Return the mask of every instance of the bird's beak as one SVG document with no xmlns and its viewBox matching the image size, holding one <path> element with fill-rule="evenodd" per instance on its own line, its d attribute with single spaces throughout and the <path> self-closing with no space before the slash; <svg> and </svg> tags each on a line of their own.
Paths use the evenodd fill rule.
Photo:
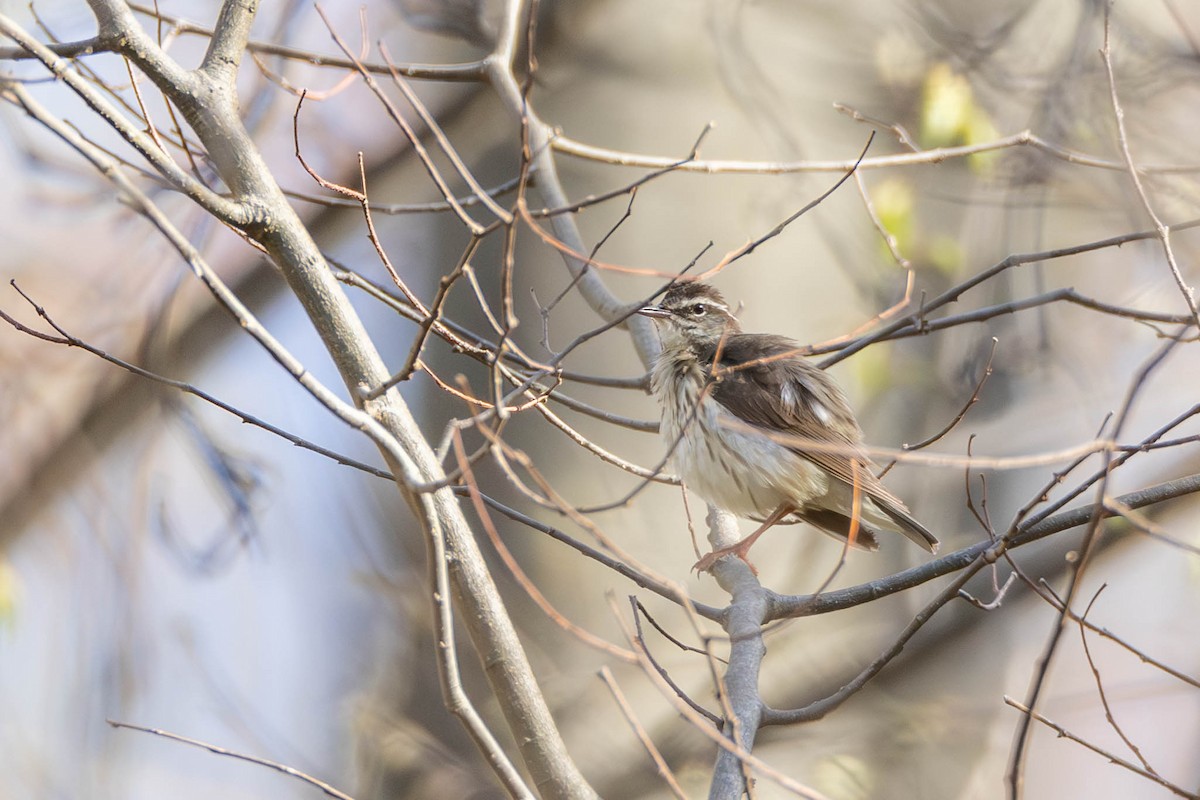
<svg viewBox="0 0 1200 800">
<path fill-rule="evenodd" d="M 658 305 L 649 305 L 639 309 L 637 313 L 652 318 L 666 318 L 672 315 L 668 309 Z"/>
</svg>

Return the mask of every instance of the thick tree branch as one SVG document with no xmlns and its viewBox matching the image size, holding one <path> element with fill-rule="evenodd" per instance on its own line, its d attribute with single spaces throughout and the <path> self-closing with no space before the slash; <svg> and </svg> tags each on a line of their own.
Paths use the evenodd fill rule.
<svg viewBox="0 0 1200 800">
<path fill-rule="evenodd" d="M 715 565 L 714 574 L 722 588 L 730 594 L 730 603 L 726 611 L 724 626 L 730 640 L 729 662 L 718 690 L 724 691 L 723 704 L 729 712 L 724 724 L 724 734 L 746 751 L 751 751 L 761 722 L 762 703 L 758 685 L 761 665 L 766 652 L 762 629 L 770 604 L 770 594 L 757 580 L 746 562 L 726 557 Z M 743 760 L 730 750 L 722 749 L 718 752 L 709 794 L 710 800 L 738 800 L 747 790 L 747 769 Z M 733 517 L 724 512 L 716 513 L 710 511 L 710 526 L 724 529 L 723 539 L 735 540 L 739 537 Z"/>
<path fill-rule="evenodd" d="M 984 541 L 919 566 L 864 584 L 819 595 L 779 595 L 772 593 L 768 620 L 816 615 L 851 607 L 918 586 L 934 579 L 963 569 L 979 558 L 986 557 L 996 543 Z M 1098 510 L 1094 503 L 1022 525 L 1011 539 L 1009 547 L 1018 547 L 1087 523 Z M 1119 503 L 1134 509 L 1150 506 L 1200 491 L 1200 473 L 1159 484 L 1115 498 Z M 1117 515 L 1101 507 L 1100 512 L 1104 518 Z"/>
<path fill-rule="evenodd" d="M 241 122 L 235 94 L 206 75 L 180 69 L 134 21 L 125 5 L 92 0 L 102 38 L 119 44 L 120 51 L 136 63 L 183 113 L 208 151 L 213 165 L 239 201 L 232 209 L 254 206 L 253 214 L 237 216 L 220 203 L 222 219 L 232 218 L 269 252 L 316 327 L 352 396 L 367 414 L 344 412 L 349 421 L 372 435 L 393 473 L 406 479 L 400 490 L 419 519 L 430 502 L 445 540 L 447 557 L 456 598 L 491 685 L 536 786 L 543 797 L 586 798 L 595 797 L 571 760 L 538 687 L 522 647 L 453 492 L 445 487 L 426 500 L 409 487 L 443 481 L 444 473 L 406 405 L 395 390 L 367 403 L 360 399 L 389 375 L 356 313 L 336 281 L 311 236 L 289 204 Z M 58 57 L 42 49 L 2 16 L 0 30 L 34 51 L 103 116 L 105 106 L 92 88 L 76 78 Z M 178 170 L 153 144 L 142 144 L 139 150 L 167 176 L 176 175 Z M 233 29 L 245 23 L 254 6 L 228 6 Z M 117 128 L 133 142 L 145 136 L 125 125 Z M 292 373 L 311 390 L 312 383 L 302 368 Z M 342 403 L 329 395 L 321 400 L 332 408 Z M 112 178 L 116 173 L 115 164 L 103 170 Z M 222 60 L 233 55 L 221 44 Z"/>
<path fill-rule="evenodd" d="M 127 120 L 120 110 L 111 104 L 100 91 L 76 71 L 69 64 L 31 36 L 6 15 L 0 14 L 0 33 L 16 41 L 70 88 L 102 119 L 143 156 L 167 182 L 221 220 L 236 226 L 247 223 L 253 216 L 245 205 L 217 194 L 197 180 L 162 151 L 152 137 Z M 176 68 L 170 70 L 180 93 L 195 93 L 198 88 L 187 72 Z M 113 50 L 122 40 L 117 33 L 102 26 L 101 39 L 110 43 Z"/>
</svg>

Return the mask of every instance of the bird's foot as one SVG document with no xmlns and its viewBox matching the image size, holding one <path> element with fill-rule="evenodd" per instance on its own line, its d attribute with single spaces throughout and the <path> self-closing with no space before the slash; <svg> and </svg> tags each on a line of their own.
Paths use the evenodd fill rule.
<svg viewBox="0 0 1200 800">
<path fill-rule="evenodd" d="M 726 556 L 732 555 L 744 561 L 754 575 L 758 575 L 757 569 L 748 558 L 749 547 L 743 547 L 744 541 L 739 543 L 713 551 L 702 558 L 693 565 L 692 570 L 698 573 L 710 571 L 717 561 Z"/>
</svg>

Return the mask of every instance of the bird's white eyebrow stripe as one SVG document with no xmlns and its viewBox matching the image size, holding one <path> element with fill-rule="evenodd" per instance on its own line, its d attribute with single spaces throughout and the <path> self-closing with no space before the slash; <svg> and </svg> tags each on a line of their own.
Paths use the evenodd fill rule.
<svg viewBox="0 0 1200 800">
<path fill-rule="evenodd" d="M 714 300 L 703 298 L 695 298 L 689 300 L 679 308 L 681 310 L 688 309 L 696 305 L 705 305 L 715 309 L 719 309 L 729 315 L 729 308 L 724 304 Z"/>
</svg>

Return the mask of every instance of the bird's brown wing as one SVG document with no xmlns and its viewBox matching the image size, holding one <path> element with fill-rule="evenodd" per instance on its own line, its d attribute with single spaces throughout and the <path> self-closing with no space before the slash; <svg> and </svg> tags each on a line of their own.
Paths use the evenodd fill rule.
<svg viewBox="0 0 1200 800">
<path fill-rule="evenodd" d="M 858 474 L 871 462 L 861 446 L 862 434 L 840 390 L 827 375 L 798 354 L 799 345 L 783 337 L 760 334 L 738 334 L 726 338 L 723 344 L 705 355 L 712 381 L 711 396 L 736 418 L 756 427 L 778 435 L 778 441 L 806 457 L 838 479 L 852 484 L 855 476 L 852 458 L 858 462 Z M 718 354 L 720 361 L 714 366 L 711 359 Z M 859 475 L 865 490 L 867 484 Z"/>
<path fill-rule="evenodd" d="M 903 502 L 884 487 L 871 471 L 872 462 L 862 446 L 862 433 L 841 390 L 825 372 L 809 363 L 799 352 L 799 344 L 784 337 L 762 334 L 738 334 L 727 337 L 721 345 L 701 355 L 713 381 L 711 396 L 737 419 L 778 436 L 779 441 L 851 487 L 856 481 L 863 492 L 902 527 L 907 536 L 928 549 L 936 548 L 936 538 L 911 516 Z"/>
</svg>

